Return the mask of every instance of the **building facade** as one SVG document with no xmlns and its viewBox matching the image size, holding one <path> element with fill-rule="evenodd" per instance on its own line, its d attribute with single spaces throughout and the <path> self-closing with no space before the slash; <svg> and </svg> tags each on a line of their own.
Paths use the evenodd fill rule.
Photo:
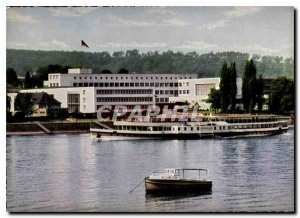
<svg viewBox="0 0 300 218">
<path fill-rule="evenodd" d="M 208 110 L 210 106 L 210 104 L 206 103 L 207 98 L 208 100 L 208 95 L 210 92 L 211 88 L 219 89 L 220 82 L 220 78 L 200 78 L 196 79 L 185 79 L 179 80 L 179 92 L 178 96 L 172 97 L 170 97 L 170 102 L 174 103 L 177 102 L 185 102 L 189 104 L 191 106 L 193 106 L 197 104 L 202 110 Z M 238 77 L 237 80 L 237 93 L 236 97 L 237 99 L 237 103 L 236 107 L 239 107 L 239 109 L 242 109 L 241 99 L 242 97 L 242 78 Z"/>
<path fill-rule="evenodd" d="M 197 78 L 197 74 L 139 74 L 135 73 L 125 74 L 93 74 L 91 69 L 69 69 L 67 74 L 53 73 L 48 75 L 48 80 L 44 82 L 44 88 L 30 89 L 19 90 L 22 93 L 34 93 L 45 92 L 51 95 L 61 103 L 61 108 L 67 108 L 69 113 L 77 112 L 86 113 L 96 113 L 101 106 L 119 106 L 117 105 L 127 106 L 128 111 L 138 105 L 143 109 L 149 108 L 147 106 L 156 104 L 161 105 L 167 104 L 186 103 L 192 107 L 197 104 L 202 110 L 207 110 L 210 106 L 206 101 L 212 88 L 219 89 L 220 82 L 220 78 Z M 242 97 L 242 78 L 237 77 L 237 100 L 236 109 L 243 110 Z M 11 99 L 14 100 L 17 94 L 11 92 Z"/>
<path fill-rule="evenodd" d="M 43 82 L 45 87 L 46 88 L 22 90 L 21 92 L 40 92 L 44 91 L 55 96 L 55 98 L 62 103 L 62 108 L 68 108 L 69 112 L 77 111 L 83 113 L 95 113 L 101 106 L 108 105 L 116 106 L 117 105 L 125 105 L 129 110 L 138 105 L 143 109 L 145 109 L 149 106 L 157 103 L 164 104 L 168 104 L 170 97 L 178 96 L 179 90 L 179 85 L 178 81 L 182 79 L 196 79 L 198 74 L 138 74 L 134 73 L 128 74 L 92 74 L 92 70 L 88 69 L 69 69 L 68 74 L 53 73 L 48 75 L 48 80 Z"/>
<path fill-rule="evenodd" d="M 36 93 L 45 92 L 49 94 L 54 96 L 60 103 L 61 101 L 61 108 L 67 108 L 69 113 L 79 112 L 84 113 L 96 113 L 95 96 L 96 91 L 94 87 L 80 87 L 82 88 L 74 87 L 53 87 L 51 88 L 46 88 L 28 89 L 22 90 L 19 92 L 24 93 Z"/>
</svg>

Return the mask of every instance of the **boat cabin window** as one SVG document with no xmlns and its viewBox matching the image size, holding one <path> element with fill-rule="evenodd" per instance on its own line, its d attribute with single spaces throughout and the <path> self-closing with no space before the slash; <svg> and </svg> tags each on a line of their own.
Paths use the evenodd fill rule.
<svg viewBox="0 0 300 218">
<path fill-rule="evenodd" d="M 175 174 L 175 169 L 165 169 L 163 172 L 163 173 L 174 174 Z"/>
</svg>

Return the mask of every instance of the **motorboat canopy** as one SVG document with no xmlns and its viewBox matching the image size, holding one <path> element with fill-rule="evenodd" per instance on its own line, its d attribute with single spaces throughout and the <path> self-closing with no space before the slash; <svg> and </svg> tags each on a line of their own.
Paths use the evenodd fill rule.
<svg viewBox="0 0 300 218">
<path fill-rule="evenodd" d="M 174 180 L 186 179 L 185 176 L 186 174 L 187 176 L 187 172 L 193 172 L 194 177 L 193 180 L 206 180 L 208 172 L 208 170 L 206 169 L 196 168 L 198 169 L 186 168 L 181 169 L 179 168 L 165 168 L 162 173 L 154 172 L 151 176 L 150 174 L 149 179 L 170 179 Z M 195 176 L 195 172 L 199 172 L 198 173 L 197 179 Z M 205 176 L 203 176 L 203 173 L 200 172 L 205 172 Z M 202 175 L 202 178 L 201 176 Z"/>
</svg>

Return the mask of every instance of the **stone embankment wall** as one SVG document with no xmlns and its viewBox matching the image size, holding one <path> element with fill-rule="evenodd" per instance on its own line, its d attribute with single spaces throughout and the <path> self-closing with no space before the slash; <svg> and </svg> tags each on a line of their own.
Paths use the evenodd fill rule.
<svg viewBox="0 0 300 218">
<path fill-rule="evenodd" d="M 91 127 L 96 128 L 100 125 L 92 121 L 88 121 L 90 122 L 42 122 L 20 123 L 7 123 L 6 126 L 6 135 L 10 136 L 11 135 L 30 135 L 51 134 L 57 134 L 78 133 L 88 133 L 90 128 Z"/>
</svg>

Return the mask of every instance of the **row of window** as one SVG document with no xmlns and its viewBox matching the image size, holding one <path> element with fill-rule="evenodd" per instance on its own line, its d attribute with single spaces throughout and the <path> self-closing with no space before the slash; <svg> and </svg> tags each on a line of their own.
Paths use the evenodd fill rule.
<svg viewBox="0 0 300 218">
<path fill-rule="evenodd" d="M 99 87 L 178 87 L 178 83 L 73 83 L 73 86 L 76 87 L 86 87 L 90 86 L 91 88 L 92 86 Z M 51 86 L 51 83 L 50 84 Z"/>
<path fill-rule="evenodd" d="M 97 102 L 152 102 L 153 100 L 153 98 L 151 97 L 97 97 Z"/>
<path fill-rule="evenodd" d="M 50 79 L 58 79 L 59 77 L 59 75 L 51 75 L 50 73 L 49 78 Z"/>
<path fill-rule="evenodd" d="M 158 103 L 168 103 L 169 102 L 169 98 L 155 98 L 155 101 Z"/>
<path fill-rule="evenodd" d="M 184 83 L 179 83 L 179 87 L 185 86 L 189 86 L 189 82 L 182 82 Z"/>
<path fill-rule="evenodd" d="M 114 80 L 122 79 L 120 80 L 127 79 L 136 80 L 141 79 L 141 80 L 145 79 L 147 80 L 149 79 L 153 80 L 155 78 L 157 80 L 164 80 L 162 79 L 170 80 L 168 79 L 172 80 L 174 78 L 172 77 L 146 77 L 148 76 L 144 77 L 135 77 L 133 76 L 129 77 L 97 77 L 97 76 L 93 78 L 94 77 L 90 76 L 89 79 L 95 79 L 97 80 L 99 78 L 100 80 L 105 79 L 105 80 L 109 79 Z M 180 79 L 192 79 L 192 77 L 174 77 L 175 80 Z M 78 79 L 80 80 L 84 78 L 84 79 L 88 79 L 88 77 L 77 77 L 75 76 L 74 78 L 75 80 Z M 51 79 L 51 75 L 50 74 L 49 79 Z"/>
<path fill-rule="evenodd" d="M 245 127 L 247 126 L 216 126 L 212 127 L 204 126 L 201 127 L 197 126 L 198 127 L 178 127 L 178 131 L 200 131 L 200 127 L 201 128 L 201 130 L 209 129 L 210 130 L 212 129 L 217 130 L 234 129 L 251 128 L 251 126 Z M 150 129 L 149 127 L 135 126 L 116 126 L 116 129 L 119 130 L 129 130 L 148 131 L 169 131 L 172 129 L 169 127 L 153 127 Z M 274 127 L 277 125 L 273 124 L 263 124 L 253 128 L 265 128 Z M 173 132 L 175 129 L 175 127 L 173 127 Z"/>
<path fill-rule="evenodd" d="M 97 94 L 101 95 L 112 94 L 152 94 L 152 89 L 124 89 L 126 90 L 122 89 L 118 89 L 114 90 L 97 90 Z"/>
<path fill-rule="evenodd" d="M 173 95 L 178 96 L 178 90 L 155 90 L 155 94 L 158 95 L 158 94 L 161 95 Z"/>
<path fill-rule="evenodd" d="M 126 105 L 126 108 L 129 110 L 133 109 L 137 106 L 135 105 Z M 148 109 L 148 105 L 140 105 L 140 108 L 143 109 Z M 97 105 L 97 110 L 101 107 L 104 105 Z"/>
<path fill-rule="evenodd" d="M 189 94 L 191 92 L 188 90 L 179 90 L 179 94 Z"/>
<path fill-rule="evenodd" d="M 50 87 L 58 87 L 59 85 L 59 83 L 50 83 Z"/>
<path fill-rule="evenodd" d="M 254 124 L 250 125 L 241 125 L 223 126 L 215 126 L 211 127 L 205 126 L 201 127 L 201 130 L 212 130 L 210 129 L 217 130 L 222 130 L 239 129 L 248 129 L 265 128 L 269 128 L 276 127 L 276 124 Z M 200 127 L 198 126 L 196 127 L 178 127 L 178 130 L 181 131 L 192 130 L 190 131 L 196 130 L 200 131 Z"/>
<path fill-rule="evenodd" d="M 170 131 L 171 129 L 171 127 L 155 127 L 139 126 L 115 126 L 115 129 L 118 130 L 125 130 L 142 131 Z"/>
</svg>

